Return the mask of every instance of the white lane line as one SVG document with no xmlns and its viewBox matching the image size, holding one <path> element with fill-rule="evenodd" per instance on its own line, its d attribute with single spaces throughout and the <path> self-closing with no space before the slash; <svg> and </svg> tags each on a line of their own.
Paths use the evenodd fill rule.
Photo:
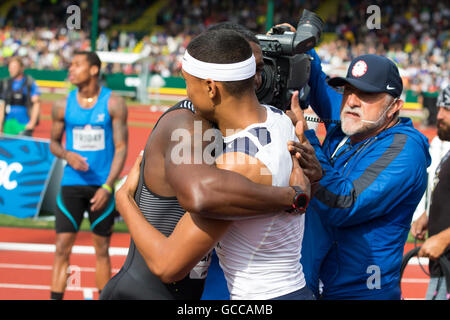
<svg viewBox="0 0 450 320">
<path fill-rule="evenodd" d="M 55 253 L 55 244 L 38 244 L 24 243 L 4 242 L 0 242 L 0 250 L 11 251 L 29 251 L 34 252 Z M 77 245 L 72 247 L 72 253 L 79 254 L 95 254 L 95 248 L 92 246 L 81 246 Z M 128 248 L 114 247 L 109 247 L 109 254 L 112 256 L 126 256 L 128 253 Z"/>
<path fill-rule="evenodd" d="M 411 265 L 419 265 L 419 261 L 422 266 L 427 266 L 429 262 L 429 258 L 423 257 L 417 258 L 419 257 L 414 257 L 410 259 L 408 264 Z"/>
<path fill-rule="evenodd" d="M 404 278 L 400 281 L 403 283 L 423 283 L 427 284 L 429 283 L 429 279 L 425 279 L 409 278 Z"/>
<path fill-rule="evenodd" d="M 93 297 L 94 290 L 92 290 L 88 288 L 83 288 L 83 294 L 84 300 L 91 300 L 95 299 Z"/>
<path fill-rule="evenodd" d="M 0 288 L 15 289 L 20 289 L 41 290 L 50 290 L 50 286 L 44 285 L 30 285 L 26 284 L 8 283 L 0 283 Z M 96 288 L 86 287 L 82 287 L 68 286 L 65 291 L 84 291 L 86 290 L 95 291 L 99 290 Z"/>
<path fill-rule="evenodd" d="M 38 270 L 52 270 L 52 268 L 51 266 L 41 265 L 32 265 L 18 264 L 14 264 L 0 263 L 0 269 L 19 269 Z"/>
<path fill-rule="evenodd" d="M 16 264 L 0 263 L 0 269 L 16 269 L 37 270 L 52 270 L 52 266 L 44 265 L 40 265 L 20 264 Z M 95 268 L 87 267 L 79 267 L 80 272 L 96 272 Z M 112 272 L 115 273 L 119 271 L 121 269 L 112 269 Z M 72 264 L 71 267 L 73 267 Z"/>
</svg>

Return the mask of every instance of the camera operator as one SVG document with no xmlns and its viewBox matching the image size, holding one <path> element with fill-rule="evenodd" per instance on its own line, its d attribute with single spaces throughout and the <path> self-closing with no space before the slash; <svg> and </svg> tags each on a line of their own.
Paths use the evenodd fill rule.
<svg viewBox="0 0 450 320">
<path fill-rule="evenodd" d="M 315 195 L 307 209 L 301 262 L 303 266 L 308 285 L 316 295 L 326 299 L 400 299 L 400 268 L 404 245 L 408 234 L 413 213 L 426 187 L 426 169 L 430 163 L 427 138 L 414 128 L 410 119 L 399 117 L 399 111 L 404 103 L 400 98 L 403 86 L 398 70 L 394 63 L 385 57 L 374 55 L 365 55 L 355 58 L 351 63 L 345 78 L 338 77 L 326 82 L 326 76 L 322 70 L 319 57 L 313 49 L 307 52 L 313 59 L 311 66 L 309 103 L 318 116 L 333 121 L 325 121 L 327 134 L 322 146 L 312 130 L 305 131 L 305 135 L 314 148 L 323 170 L 323 176 L 316 187 Z M 345 87 L 342 95 L 329 85 Z M 296 114 L 303 113 L 297 106 L 291 105 Z M 323 285 L 321 296 L 319 292 L 319 278 Z"/>
</svg>

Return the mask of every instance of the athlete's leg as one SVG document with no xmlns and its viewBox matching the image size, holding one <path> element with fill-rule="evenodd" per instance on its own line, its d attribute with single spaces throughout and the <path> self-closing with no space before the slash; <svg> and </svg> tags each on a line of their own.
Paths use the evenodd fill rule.
<svg viewBox="0 0 450 320">
<path fill-rule="evenodd" d="M 101 236 L 93 233 L 93 240 L 95 249 L 96 257 L 96 284 L 97 288 L 101 291 L 104 287 L 111 277 L 111 265 L 109 253 L 110 240 L 110 236 Z"/>
<path fill-rule="evenodd" d="M 111 265 L 109 253 L 110 239 L 112 233 L 114 222 L 114 199 L 112 196 L 105 208 L 100 211 L 89 211 L 89 218 L 93 235 L 93 239 L 96 255 L 96 282 L 97 288 L 101 291 L 111 278 Z M 97 186 L 90 186 L 91 198 L 99 187 Z"/>
<path fill-rule="evenodd" d="M 67 281 L 69 275 L 68 270 L 70 263 L 70 256 L 72 248 L 76 238 L 76 233 L 63 232 L 65 233 L 56 233 L 56 246 L 51 282 L 51 292 L 59 294 L 61 299 L 66 287 Z"/>
<path fill-rule="evenodd" d="M 89 199 L 83 199 L 82 194 L 79 187 L 75 186 L 63 186 L 57 197 L 57 209 L 55 213 L 56 246 L 51 283 L 51 299 L 61 299 L 64 292 L 69 274 L 68 275 L 69 260 L 72 248 L 74 244 L 79 227 L 83 218 L 83 214 L 87 207 Z"/>
</svg>

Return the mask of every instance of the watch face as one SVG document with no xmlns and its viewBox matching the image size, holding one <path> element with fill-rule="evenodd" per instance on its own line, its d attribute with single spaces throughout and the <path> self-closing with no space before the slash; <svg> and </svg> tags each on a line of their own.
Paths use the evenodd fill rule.
<svg viewBox="0 0 450 320">
<path fill-rule="evenodd" d="M 308 197 L 303 193 L 301 193 L 296 196 L 295 204 L 295 208 L 300 209 L 305 209 L 308 203 Z"/>
</svg>

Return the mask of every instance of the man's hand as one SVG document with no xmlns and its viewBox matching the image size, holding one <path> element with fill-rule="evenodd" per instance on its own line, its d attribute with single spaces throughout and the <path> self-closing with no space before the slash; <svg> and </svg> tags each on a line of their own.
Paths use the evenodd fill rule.
<svg viewBox="0 0 450 320">
<path fill-rule="evenodd" d="M 139 180 L 140 174 L 140 167 L 143 157 L 143 151 L 141 151 L 141 152 L 137 158 L 133 166 L 129 172 L 125 182 L 117 192 L 124 193 L 125 193 L 130 196 L 134 197 L 135 192 L 136 192 Z"/>
<path fill-rule="evenodd" d="M 424 212 L 419 218 L 412 223 L 411 228 L 411 232 L 412 236 L 420 240 L 424 240 L 425 239 L 425 235 L 428 228 L 428 218 L 426 212 Z"/>
<path fill-rule="evenodd" d="M 288 141 L 288 149 L 298 162 L 302 168 L 304 173 L 309 179 L 313 183 L 318 182 L 322 178 L 323 174 L 322 168 L 315 154 L 314 149 L 308 141 L 302 144 L 298 142 L 294 141 Z"/>
<path fill-rule="evenodd" d="M 143 152 L 142 150 L 135 162 L 133 166 L 129 172 L 125 181 L 115 194 L 116 208 L 124 218 L 126 221 L 128 211 L 127 210 L 129 204 L 131 203 L 137 207 L 137 205 L 134 200 L 134 196 L 137 189 L 138 184 L 140 175 L 140 167 L 143 157 Z"/>
<path fill-rule="evenodd" d="M 87 171 L 89 170 L 89 166 L 87 162 L 86 161 L 87 158 L 83 157 L 77 153 L 69 151 L 65 151 L 64 157 L 69 165 L 74 169 L 80 171 Z"/>
<path fill-rule="evenodd" d="M 291 110 L 287 111 L 286 113 L 291 119 L 296 129 L 296 135 L 300 142 L 290 141 L 288 143 L 288 149 L 291 153 L 298 161 L 303 170 L 304 173 L 313 184 L 321 179 L 323 174 L 321 165 L 316 156 L 314 149 L 304 134 L 304 130 L 309 130 L 302 110 L 298 102 L 298 91 L 295 91 L 291 100 Z"/>
<path fill-rule="evenodd" d="M 310 181 L 304 172 L 304 171 L 300 166 L 298 161 L 293 155 L 292 157 L 293 167 L 290 178 L 290 186 L 298 186 L 308 195 L 309 199 L 311 195 L 311 186 Z"/>
<path fill-rule="evenodd" d="M 284 26 L 289 27 L 290 31 L 295 32 L 296 32 L 296 30 L 293 26 L 288 23 L 284 23 L 276 25 L 270 29 L 267 33 L 267 35 L 271 35 L 273 32 L 273 28 L 276 27 Z"/>
<path fill-rule="evenodd" d="M 296 128 L 296 134 L 301 143 L 303 143 L 307 141 L 306 137 L 304 135 L 304 131 L 309 129 L 305 118 L 304 117 L 304 113 L 299 104 L 298 97 L 299 93 L 297 89 L 292 95 L 291 100 L 291 110 L 286 111 L 286 116 L 287 114 L 290 118 L 293 124 Z"/>
<path fill-rule="evenodd" d="M 36 126 L 35 123 L 28 122 L 25 127 L 25 130 L 34 130 L 35 126 Z"/>
<path fill-rule="evenodd" d="M 90 201 L 91 205 L 91 211 L 98 211 L 103 210 L 106 206 L 108 202 L 111 195 L 107 190 L 102 187 L 100 187 L 93 196 Z"/>
<path fill-rule="evenodd" d="M 437 260 L 443 254 L 446 249 L 448 245 L 447 241 L 444 240 L 446 239 L 441 239 L 441 238 L 440 234 L 436 234 L 425 241 L 422 246 L 421 249 L 418 254 L 419 257 L 429 257 L 430 259 Z"/>
</svg>

